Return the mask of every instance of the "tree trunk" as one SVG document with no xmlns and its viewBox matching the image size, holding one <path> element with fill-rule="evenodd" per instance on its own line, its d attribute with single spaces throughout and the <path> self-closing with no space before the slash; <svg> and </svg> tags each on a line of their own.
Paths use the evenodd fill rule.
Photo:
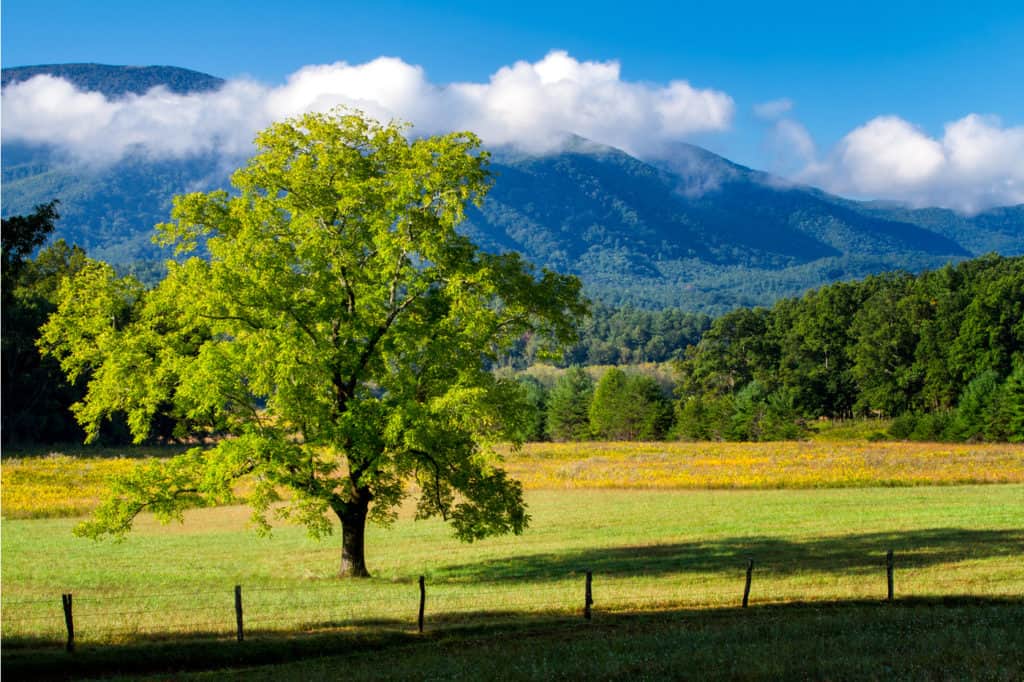
<svg viewBox="0 0 1024 682">
<path fill-rule="evenodd" d="M 342 531 L 342 550 L 339 577 L 371 577 L 365 565 L 364 549 L 365 529 L 371 495 L 368 489 L 357 489 L 354 499 L 345 504 L 343 508 L 333 509 L 341 521 Z"/>
</svg>

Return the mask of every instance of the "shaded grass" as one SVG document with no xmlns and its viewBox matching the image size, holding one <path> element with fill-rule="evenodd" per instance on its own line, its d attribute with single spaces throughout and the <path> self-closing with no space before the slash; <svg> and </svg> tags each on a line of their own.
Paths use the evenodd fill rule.
<svg viewBox="0 0 1024 682">
<path fill-rule="evenodd" d="M 145 673 L 156 674 L 152 679 L 239 680 L 306 680 L 319 679 L 394 680 L 468 679 L 473 680 L 624 679 L 1019 679 L 1024 666 L 1024 604 L 1021 600 L 913 599 L 889 605 L 851 601 L 760 606 L 748 609 L 672 609 L 655 613 L 621 614 L 596 613 L 591 622 L 544 614 L 523 618 L 516 623 L 430 631 L 423 635 L 390 632 L 360 633 L 347 632 L 315 633 L 302 636 L 263 634 L 241 643 L 213 640 L 84 648 L 76 654 L 25 652 L 5 657 L 4 674 L 14 679 L 59 679 L 116 674 L 135 680 Z M 187 673 L 212 667 L 220 670 Z"/>
<path fill-rule="evenodd" d="M 791 539 L 775 537 L 733 537 L 697 542 L 612 547 L 560 553 L 536 554 L 508 559 L 499 559 L 446 567 L 445 576 L 476 583 L 491 581 L 546 581 L 575 572 L 584 567 L 603 577 L 640 575 L 649 576 L 690 573 L 732 573 L 749 558 L 757 557 L 757 571 L 775 577 L 811 573 L 855 575 L 880 574 L 885 563 L 883 548 L 895 549 L 901 570 L 915 570 L 970 560 L 1019 557 L 1024 549 L 1024 529 L 974 530 L 959 528 L 935 528 L 905 532 L 852 534 L 808 539 Z"/>
<path fill-rule="evenodd" d="M 520 636 L 487 635 L 404 647 L 387 652 L 387 658 L 352 655 L 266 668 L 196 675 L 193 679 L 246 679 L 257 680 L 330 679 L 343 675 L 349 679 L 500 679 L 504 680 L 595 679 L 1007 679 L 1017 679 L 1024 667 L 1024 607 L 1019 603 L 944 606 L 936 603 L 912 603 L 894 609 L 860 604 L 795 605 L 761 608 L 742 613 L 735 609 L 718 612 L 673 612 L 654 615 L 611 617 L 588 626 L 581 625 Z"/>
</svg>

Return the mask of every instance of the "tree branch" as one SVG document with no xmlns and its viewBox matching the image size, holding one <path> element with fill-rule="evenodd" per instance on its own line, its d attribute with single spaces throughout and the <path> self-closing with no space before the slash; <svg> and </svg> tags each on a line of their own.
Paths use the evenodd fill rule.
<svg viewBox="0 0 1024 682">
<path fill-rule="evenodd" d="M 353 393 L 363 370 L 369 362 L 375 350 L 377 345 L 387 332 L 399 315 L 429 289 L 424 289 L 416 293 L 408 296 L 397 306 L 393 308 L 386 319 L 374 332 L 360 356 L 346 386 L 349 396 Z"/>
<path fill-rule="evenodd" d="M 417 449 L 410 449 L 409 453 L 420 457 L 424 459 L 431 465 L 434 470 L 434 491 L 435 503 L 441 515 L 443 520 L 447 521 L 447 509 L 444 504 L 441 496 L 440 483 L 441 475 L 440 466 L 434 457 L 425 451 Z"/>
<path fill-rule="evenodd" d="M 355 315 L 356 299 L 354 291 L 349 281 L 348 275 L 345 267 L 341 267 L 340 272 L 341 282 L 346 291 L 347 297 L 347 305 L 350 318 Z"/>
</svg>

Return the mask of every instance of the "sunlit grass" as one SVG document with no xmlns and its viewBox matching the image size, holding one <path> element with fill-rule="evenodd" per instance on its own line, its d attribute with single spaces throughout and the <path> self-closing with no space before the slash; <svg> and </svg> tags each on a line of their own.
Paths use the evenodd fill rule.
<svg viewBox="0 0 1024 682">
<path fill-rule="evenodd" d="M 837 678 L 873 674 L 888 649 L 881 638 L 915 635 L 884 663 L 887 674 L 926 677 L 984 671 L 997 679 L 1021 665 L 1018 621 L 1023 622 L 1024 496 L 1022 446 L 856 443 L 628 443 L 535 444 L 507 457 L 506 467 L 526 484 L 532 524 L 525 534 L 462 545 L 440 521 L 414 521 L 409 507 L 391 528 L 370 527 L 367 540 L 370 581 L 338 581 L 339 537 L 314 542 L 298 527 L 280 526 L 269 540 L 255 537 L 245 507 L 233 506 L 189 511 L 184 525 L 161 526 L 145 514 L 124 544 L 96 543 L 71 536 L 77 518 L 14 518 L 80 514 L 95 505 L 111 475 L 131 466 L 133 458 L 29 457 L 3 461 L 2 632 L 5 670 L 63 671 L 60 649 L 65 633 L 60 594 L 73 593 L 79 666 L 89 660 L 93 670 L 157 670 L 196 665 L 196 661 L 267 661 L 337 652 L 359 652 L 345 657 L 238 671 L 240 679 L 440 677 L 522 679 L 655 676 L 776 678 L 782 676 Z M 886 593 L 884 555 L 895 550 L 897 610 L 877 610 Z M 581 628 L 584 575 L 593 571 L 595 628 Z M 235 650 L 234 585 L 242 585 L 247 643 Z M 419 575 L 427 576 L 426 640 L 415 636 Z M 750 614 L 738 610 L 747 559 L 755 562 Z M 756 654 L 757 662 L 741 668 L 730 661 L 743 652 Z M 952 643 L 967 636 L 971 653 L 952 656 Z M 509 647 L 506 637 L 526 636 L 529 645 Z M 383 647 L 388 664 L 382 667 L 372 653 Z M 829 646 L 841 648 L 842 656 L 824 656 Z M 966 480 L 1009 485 L 956 485 Z M 815 659 L 794 652 L 816 650 Z"/>
</svg>

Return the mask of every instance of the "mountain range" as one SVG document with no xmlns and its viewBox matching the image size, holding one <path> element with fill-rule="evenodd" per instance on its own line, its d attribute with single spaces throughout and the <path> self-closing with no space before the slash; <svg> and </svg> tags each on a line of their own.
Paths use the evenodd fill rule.
<svg viewBox="0 0 1024 682">
<path fill-rule="evenodd" d="M 623 151 L 570 135 L 555 153 L 530 154 L 511 148 L 494 148 L 491 168 L 496 181 L 481 210 L 472 209 L 462 229 L 486 250 L 517 250 L 533 263 L 580 276 L 589 295 L 611 304 L 653 308 L 672 307 L 716 313 L 738 306 L 766 304 L 825 283 L 895 269 L 918 271 L 990 252 L 1024 255 L 1024 205 L 992 209 L 970 217 L 940 208 L 912 209 L 888 203 L 852 201 L 742 166 L 701 148 L 679 142 L 656 159 L 637 159 Z M 227 186 L 227 176 L 240 161 L 210 155 L 158 161 L 137 154 L 110 166 L 92 167 L 70 162 L 55 149 L 8 140 L 4 136 L 2 153 L 3 215 L 20 214 L 56 197 L 61 200 L 58 236 L 82 245 L 92 255 L 122 265 L 165 257 L 149 240 L 153 224 L 167 219 L 172 195 Z M 80 89 L 101 92 L 109 98 L 141 93 L 159 84 L 177 93 L 213 90 L 224 84 L 219 78 L 173 67 L 122 67 L 87 64 L 67 64 L 3 69 L 3 86 L 45 73 L 67 79 Z"/>
</svg>

